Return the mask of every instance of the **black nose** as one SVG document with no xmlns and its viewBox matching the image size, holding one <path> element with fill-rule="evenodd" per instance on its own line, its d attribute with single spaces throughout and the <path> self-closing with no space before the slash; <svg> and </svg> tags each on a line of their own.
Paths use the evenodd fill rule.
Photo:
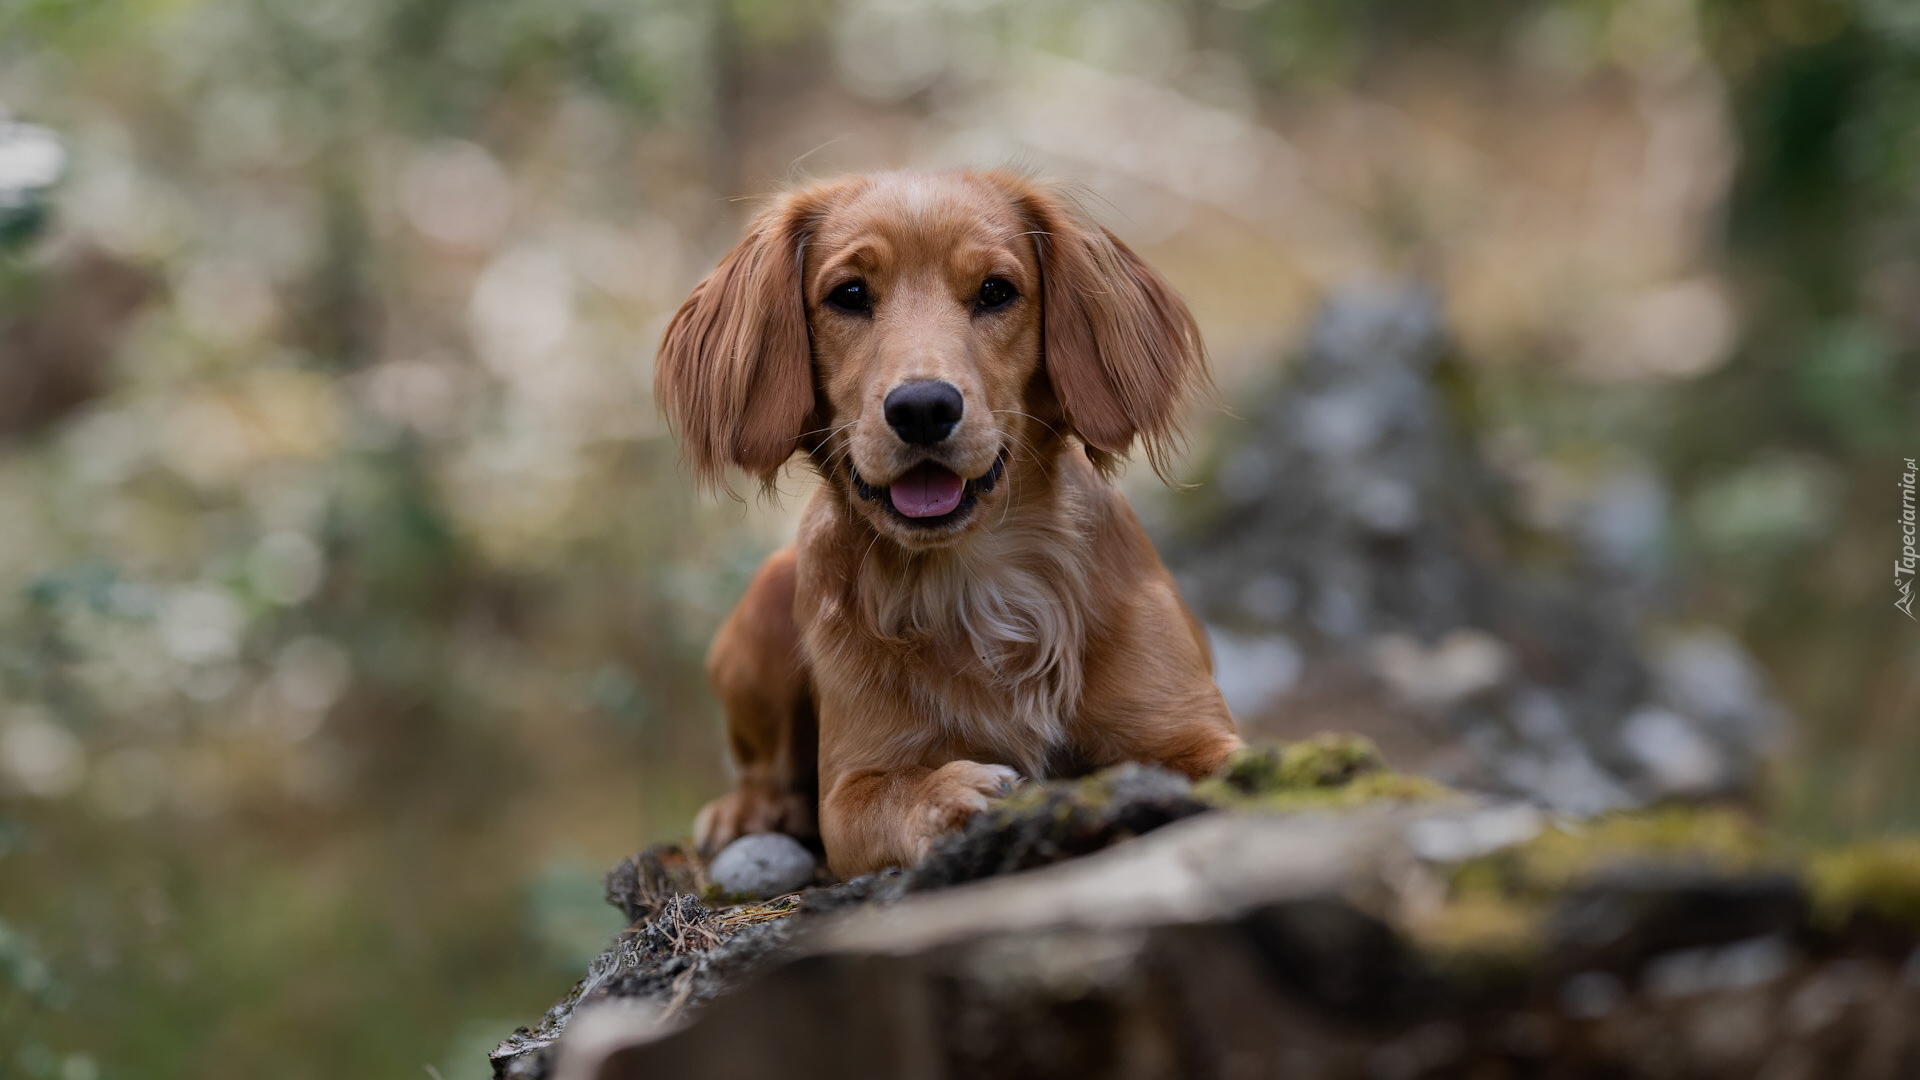
<svg viewBox="0 0 1920 1080">
<path fill-rule="evenodd" d="M 964 402 L 959 390 L 948 382 L 934 380 L 923 380 L 901 384 L 888 394 L 884 402 L 884 415 L 888 424 L 903 441 L 912 445 L 933 445 L 947 438 L 963 416 Z"/>
</svg>

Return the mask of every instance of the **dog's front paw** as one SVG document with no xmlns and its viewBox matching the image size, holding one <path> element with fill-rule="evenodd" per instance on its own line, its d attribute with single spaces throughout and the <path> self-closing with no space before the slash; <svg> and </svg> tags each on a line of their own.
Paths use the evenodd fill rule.
<svg viewBox="0 0 1920 1080">
<path fill-rule="evenodd" d="M 1009 767 L 962 760 L 947 763 L 926 778 L 922 801 L 910 826 L 912 850 L 915 861 L 924 858 L 938 837 L 961 828 L 975 815 L 985 810 L 991 800 L 1008 795 L 1023 778 Z"/>
<path fill-rule="evenodd" d="M 694 824 L 695 847 L 705 856 L 711 857 L 739 837 L 746 834 L 778 832 L 804 839 L 813 835 L 816 829 L 813 809 L 808 800 L 793 792 L 772 784 L 744 781 L 737 789 L 709 803 L 699 812 Z"/>
</svg>

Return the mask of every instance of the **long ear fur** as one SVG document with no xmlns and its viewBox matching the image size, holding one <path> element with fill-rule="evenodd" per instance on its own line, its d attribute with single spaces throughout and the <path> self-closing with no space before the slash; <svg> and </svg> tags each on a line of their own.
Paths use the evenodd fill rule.
<svg viewBox="0 0 1920 1080">
<path fill-rule="evenodd" d="M 1050 382 L 1072 428 L 1087 445 L 1090 457 L 1103 471 L 1112 472 L 1138 437 L 1155 472 L 1170 482 L 1172 459 L 1182 447 L 1185 407 L 1195 392 L 1211 385 L 1201 336 L 1193 315 L 1168 283 L 1115 236 L 1090 220 L 1074 202 L 1017 177 L 1001 173 L 995 178 L 1010 190 L 1034 232 L 1041 268 L 1045 363 Z"/>
<path fill-rule="evenodd" d="M 816 191 L 788 196 L 753 221 L 744 237 L 697 287 L 668 324 L 656 361 L 655 396 L 681 441 L 681 457 L 700 487 L 727 489 L 725 466 L 735 464 L 769 488 L 811 424 L 815 403 L 810 344 L 801 276 L 807 230 L 816 218 L 824 196 Z"/>
</svg>

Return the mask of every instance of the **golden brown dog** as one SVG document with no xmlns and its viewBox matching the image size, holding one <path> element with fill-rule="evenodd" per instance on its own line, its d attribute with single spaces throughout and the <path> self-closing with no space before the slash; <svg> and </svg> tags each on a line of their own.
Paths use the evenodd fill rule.
<svg viewBox="0 0 1920 1080">
<path fill-rule="evenodd" d="M 1108 475 L 1137 440 L 1162 472 L 1190 391 L 1206 381 L 1202 341 L 1189 311 L 1158 274 L 1060 195 L 1007 172 L 860 176 L 781 197 L 670 321 L 658 359 L 656 389 L 697 479 L 715 486 L 731 463 L 769 485 L 792 454 L 804 451 L 824 481 L 803 512 L 796 545 L 769 558 L 714 641 L 707 671 L 725 709 L 739 787 L 701 811 L 695 837 L 708 853 L 749 831 L 819 832 L 832 869 L 843 877 L 913 860 L 1021 779 L 1068 775 L 1125 761 L 1154 762 L 1196 777 L 1213 772 L 1241 742 L 1212 676 L 1208 645 L 1149 541 Z"/>
</svg>

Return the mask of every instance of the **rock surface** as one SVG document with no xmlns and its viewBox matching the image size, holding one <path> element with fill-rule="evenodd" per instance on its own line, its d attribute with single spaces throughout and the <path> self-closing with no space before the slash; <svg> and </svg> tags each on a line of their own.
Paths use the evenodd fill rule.
<svg viewBox="0 0 1920 1080">
<path fill-rule="evenodd" d="M 1404 828 L 1427 811 L 1304 815 L 1288 822 L 1211 814 L 1090 859 L 848 915 L 821 926 L 788 961 L 684 1027 L 651 1017 L 591 1053 L 561 1053 L 561 1080 L 670 1076 L 1295 1077 L 1307 1080 L 1488 1076 L 1897 1078 L 1920 1075 L 1920 964 L 1907 941 L 1885 951 L 1810 923 L 1805 895 L 1790 876 L 1725 877 L 1700 871 L 1644 872 L 1586 883 L 1552 906 L 1533 943 L 1475 939 L 1418 906 L 1420 862 L 1405 862 Z"/>
<path fill-rule="evenodd" d="M 819 863 L 811 851 L 792 837 L 777 832 L 741 836 L 715 856 L 708 869 L 709 880 L 723 893 L 748 900 L 765 900 L 798 890 L 814 882 Z"/>
<path fill-rule="evenodd" d="M 641 917 L 538 1029 L 520 1031 L 494 1054 L 496 1076 L 569 1080 L 664 1076 L 1290 1077 L 1311 1080 L 1442 1077 L 1904 1078 L 1920 1069 L 1920 844 L 1891 842 L 1807 857 L 1730 811 L 1671 808 L 1567 825 L 1526 804 L 1456 796 L 1382 770 L 1362 742 L 1335 739 L 1241 754 L 1220 780 L 1194 785 L 1156 770 L 1128 769 L 1016 792 L 918 867 L 806 891 L 769 905 L 707 906 L 696 866 L 670 848 L 653 848 L 609 875 L 609 899 Z"/>
<path fill-rule="evenodd" d="M 1304 805 L 1339 803 L 1356 791 L 1356 781 L 1390 794 L 1406 779 L 1386 771 L 1374 749 L 1363 740 L 1328 737 L 1287 747 L 1248 750 L 1208 800 L 1182 778 L 1163 770 L 1127 765 L 1075 782 L 1028 785 L 939 846 L 923 863 L 909 871 L 889 871 L 761 905 L 728 906 L 702 866 L 678 844 L 659 844 L 619 863 L 606 878 L 606 899 L 630 920 L 630 927 L 538 1025 L 513 1032 L 491 1055 L 497 1077 L 534 1080 L 550 1075 L 554 1046 L 577 1012 L 612 1003 L 644 1002 L 668 1021 L 714 998 L 790 952 L 795 930 L 832 913 L 890 905 L 912 894 L 1071 859 L 1220 806 L 1237 805 L 1250 798 L 1287 798 Z M 1412 794 L 1427 793 L 1415 782 Z"/>
</svg>

